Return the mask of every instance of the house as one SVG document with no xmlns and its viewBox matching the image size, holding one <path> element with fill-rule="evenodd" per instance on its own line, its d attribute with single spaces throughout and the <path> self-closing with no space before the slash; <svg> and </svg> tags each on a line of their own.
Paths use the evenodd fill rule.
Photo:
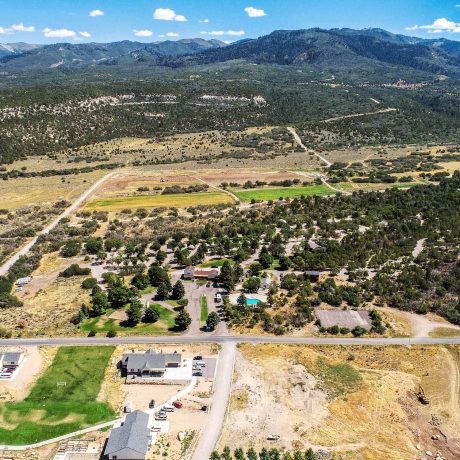
<svg viewBox="0 0 460 460">
<path fill-rule="evenodd" d="M 124 354 L 122 358 L 121 365 L 122 369 L 126 370 L 127 375 L 130 375 L 142 377 L 163 377 L 167 368 L 177 368 L 182 366 L 182 356 L 178 353 L 165 354 L 156 352 L 155 350 L 150 349 L 144 353 L 132 353 Z"/>
<path fill-rule="evenodd" d="M 189 266 L 184 269 L 183 279 L 188 280 L 200 279 L 215 280 L 219 275 L 221 271 L 217 268 L 206 269 L 198 268 L 193 266 Z"/>
<path fill-rule="evenodd" d="M 145 460 L 149 446 L 151 442 L 151 431 L 148 426 L 150 417 L 147 413 L 137 410 L 127 415 L 123 424 L 119 427 L 113 429 L 108 440 L 104 453 L 104 458 L 111 460 Z"/>
<path fill-rule="evenodd" d="M 3 368 L 15 368 L 19 367 L 22 362 L 24 358 L 24 353 L 20 352 L 5 352 L 7 353 L 0 354 L 0 369 Z"/>
<path fill-rule="evenodd" d="M 306 278 L 307 279 L 312 282 L 318 282 L 320 278 L 321 274 L 321 272 L 319 271 L 311 270 L 309 271 L 305 271 L 304 274 Z"/>
</svg>

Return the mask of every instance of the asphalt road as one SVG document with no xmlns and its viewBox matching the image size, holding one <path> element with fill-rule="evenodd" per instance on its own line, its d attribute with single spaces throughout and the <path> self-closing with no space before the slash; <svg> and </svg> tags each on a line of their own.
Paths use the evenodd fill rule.
<svg viewBox="0 0 460 460">
<path fill-rule="evenodd" d="M 115 173 L 112 171 L 100 179 L 96 182 L 75 201 L 58 216 L 36 236 L 0 266 L 0 276 L 6 275 L 6 274 L 13 264 L 22 256 L 26 255 L 31 249 L 40 235 L 49 233 L 53 229 L 56 227 L 61 219 L 67 217 L 77 209 L 100 185 Z"/>
<path fill-rule="evenodd" d="M 202 460 L 209 459 L 219 439 L 225 419 L 228 401 L 231 391 L 233 371 L 236 353 L 236 342 L 230 342 L 224 344 L 219 356 L 218 365 L 216 376 L 214 383 L 214 391 L 212 404 L 197 446 L 191 460 Z"/>
<path fill-rule="evenodd" d="M 158 336 L 129 336 L 109 338 L 105 337 L 67 337 L 45 338 L 30 338 L 0 339 L 0 346 L 54 346 L 91 345 L 156 344 L 219 343 L 254 343 L 258 344 L 269 343 L 315 345 L 401 345 L 405 346 L 414 345 L 426 345 L 447 344 L 460 345 L 460 337 L 444 338 L 419 337 L 409 338 L 331 338 L 268 336 L 253 336 L 207 335 L 196 335 Z"/>
</svg>

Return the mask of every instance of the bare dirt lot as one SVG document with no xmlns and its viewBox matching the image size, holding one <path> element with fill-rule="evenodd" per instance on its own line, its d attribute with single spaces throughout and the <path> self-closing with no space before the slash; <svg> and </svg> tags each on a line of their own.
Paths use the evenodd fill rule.
<svg viewBox="0 0 460 460">
<path fill-rule="evenodd" d="M 56 348 L 48 347 L 0 347 L 0 353 L 5 352 L 22 351 L 24 354 L 24 360 L 19 370 L 13 380 L 0 380 L 0 399 L 3 401 L 22 401 L 28 394 L 31 387 L 37 379 L 46 369 L 51 363 L 56 352 Z"/>
<path fill-rule="evenodd" d="M 460 358 L 460 347 L 326 347 L 259 345 L 244 345 L 239 348 L 233 389 L 228 417 L 219 446 L 266 448 L 272 444 L 265 438 L 270 434 L 278 434 L 282 437 L 272 445 L 290 450 L 312 448 L 335 454 L 336 459 L 404 459 L 429 458 L 426 452 L 440 452 L 445 459 L 456 459 L 460 454 L 459 370 Z M 421 405 L 414 393 L 420 383 L 430 400 L 430 405 Z"/>
</svg>

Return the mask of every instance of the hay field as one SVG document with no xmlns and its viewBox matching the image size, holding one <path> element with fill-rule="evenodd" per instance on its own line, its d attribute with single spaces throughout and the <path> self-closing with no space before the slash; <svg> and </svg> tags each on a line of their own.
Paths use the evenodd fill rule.
<svg viewBox="0 0 460 460">
<path fill-rule="evenodd" d="M 260 200 L 264 201 L 271 200 L 276 200 L 280 198 L 293 198 L 303 196 L 326 196 L 336 194 L 333 190 L 324 185 L 311 185 L 313 186 L 301 187 L 292 187 L 266 188 L 234 191 L 235 195 L 242 201 Z"/>
<path fill-rule="evenodd" d="M 230 204 L 235 201 L 229 195 L 219 192 L 204 192 L 202 193 L 191 193 L 164 195 L 118 197 L 92 200 L 86 206 L 87 209 L 92 210 L 114 212 L 118 212 L 124 209 L 155 208 L 167 208 L 169 207 L 182 208 L 197 206 L 224 204 Z"/>
</svg>

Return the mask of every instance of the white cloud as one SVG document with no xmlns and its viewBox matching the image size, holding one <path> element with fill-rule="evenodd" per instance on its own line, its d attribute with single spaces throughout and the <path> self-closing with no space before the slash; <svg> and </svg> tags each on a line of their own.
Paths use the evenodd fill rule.
<svg viewBox="0 0 460 460">
<path fill-rule="evenodd" d="M 11 28 L 16 31 L 23 32 L 35 32 L 35 30 L 36 30 L 34 26 L 26 26 L 22 23 L 20 23 L 18 24 L 12 25 Z"/>
<path fill-rule="evenodd" d="M 104 11 L 97 9 L 96 10 L 92 10 L 89 14 L 89 16 L 93 17 L 104 16 Z"/>
<path fill-rule="evenodd" d="M 166 36 L 169 37 L 179 37 L 179 33 L 172 32 L 168 32 L 167 34 L 166 32 Z"/>
<path fill-rule="evenodd" d="M 207 24 L 211 21 L 207 18 L 204 19 L 199 21 L 199 22 L 205 24 Z"/>
<path fill-rule="evenodd" d="M 179 15 L 173 10 L 169 8 L 158 8 L 154 11 L 153 15 L 154 19 L 158 20 L 171 21 L 186 22 L 187 18 L 183 15 Z"/>
<path fill-rule="evenodd" d="M 13 32 L 14 31 L 10 28 L 6 28 L 0 27 L 0 34 L 12 34 Z"/>
<path fill-rule="evenodd" d="M 73 31 L 68 29 L 63 28 L 54 30 L 49 28 L 45 28 L 43 31 L 45 37 L 50 38 L 66 38 L 75 37 L 77 33 Z"/>
<path fill-rule="evenodd" d="M 419 26 L 417 25 L 409 27 L 406 27 L 406 30 L 410 30 L 410 31 L 422 29 L 423 30 L 427 30 L 428 33 L 437 34 L 445 32 L 454 33 L 460 33 L 460 23 L 457 23 L 446 18 L 440 18 L 435 20 L 432 24 L 428 25 L 423 25 Z"/>
<path fill-rule="evenodd" d="M 244 10 L 248 15 L 250 17 L 262 17 L 267 15 L 263 9 L 259 9 L 251 6 L 244 9 Z"/>
<path fill-rule="evenodd" d="M 241 36 L 245 35 L 245 31 L 243 30 L 230 30 L 224 31 L 220 30 L 216 30 L 214 31 L 205 31 L 199 32 L 203 35 L 218 36 L 222 36 L 226 35 L 231 36 Z"/>
<path fill-rule="evenodd" d="M 91 37 L 91 33 L 90 33 L 86 31 L 82 31 L 78 33 L 80 34 L 80 35 L 85 38 L 89 38 Z"/>
<path fill-rule="evenodd" d="M 146 29 L 142 30 L 138 30 L 134 29 L 133 31 L 135 36 L 140 37 L 151 37 L 153 34 L 154 33 L 150 30 Z"/>
</svg>

